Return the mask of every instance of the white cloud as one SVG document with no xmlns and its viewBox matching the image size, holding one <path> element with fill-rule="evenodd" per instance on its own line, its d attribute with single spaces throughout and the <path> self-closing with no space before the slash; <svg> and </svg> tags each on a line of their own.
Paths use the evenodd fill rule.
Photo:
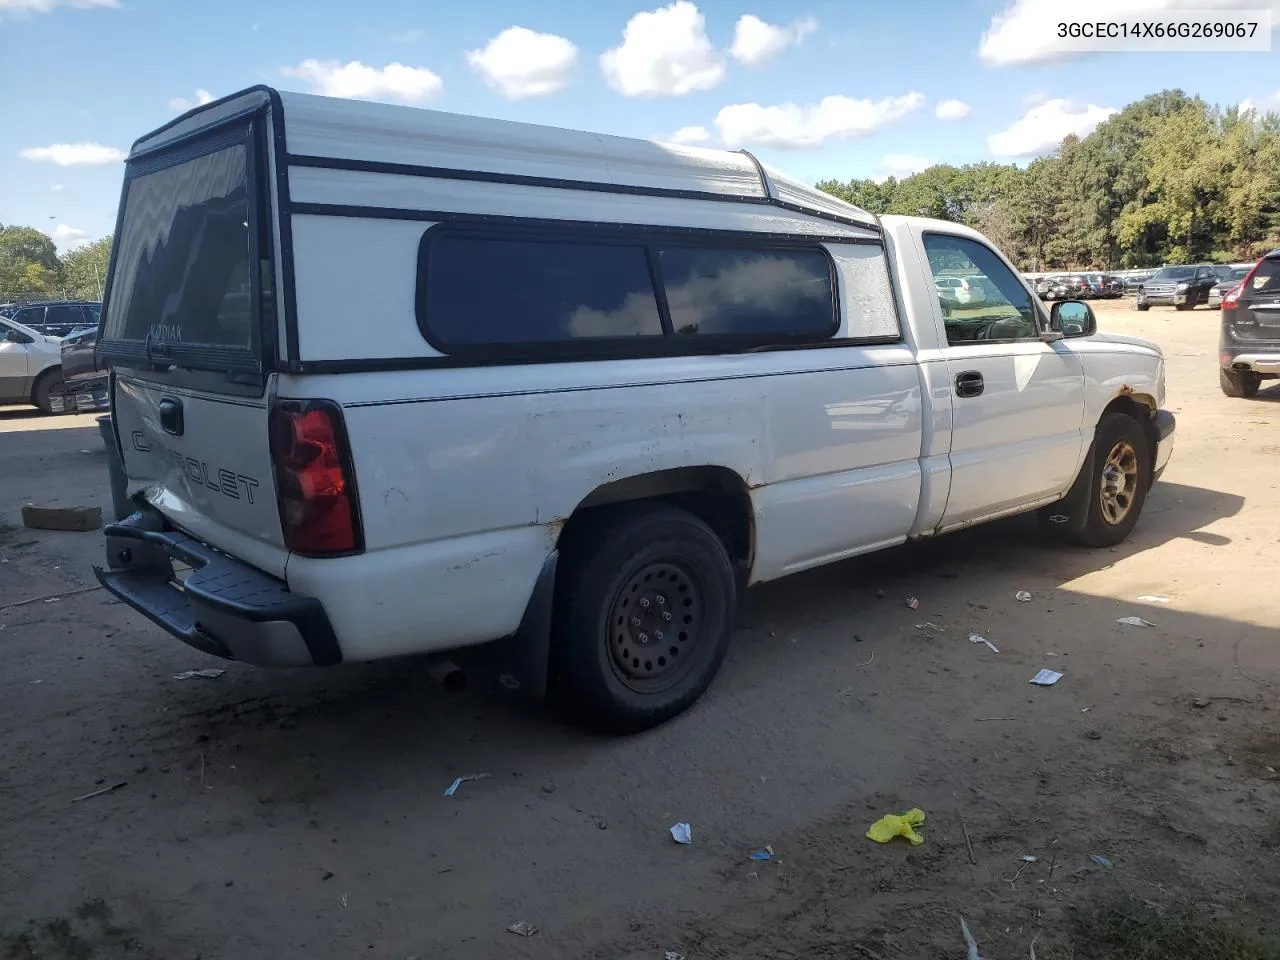
<svg viewBox="0 0 1280 960">
<path fill-rule="evenodd" d="M 173 111 L 183 112 L 197 106 L 209 103 L 215 98 L 207 91 L 203 89 L 196 89 L 194 100 L 190 100 L 180 97 L 169 100 L 169 106 Z"/>
<path fill-rule="evenodd" d="M 1115 108 L 1098 106 L 1093 104 L 1076 105 L 1065 99 L 1052 99 L 1031 109 L 1006 130 L 987 136 L 987 146 L 990 153 L 998 157 L 1028 157 L 1050 152 L 1058 146 L 1063 138 L 1069 134 L 1083 137 L 1089 134 L 1101 123 L 1119 111 Z"/>
<path fill-rule="evenodd" d="M 32 13 L 50 13 L 57 7 L 61 6 L 84 9 L 95 8 L 119 8 L 119 0 L 0 0 L 0 14 L 9 13 L 25 14 Z"/>
<path fill-rule="evenodd" d="M 669 137 L 665 138 L 666 142 L 677 144 L 691 144 L 704 143 L 710 140 L 712 135 L 705 127 L 698 125 L 680 127 Z"/>
<path fill-rule="evenodd" d="M 65 185 L 61 184 L 53 184 L 50 188 L 51 192 L 58 193 L 64 192 L 66 189 Z"/>
<path fill-rule="evenodd" d="M 1272 93 L 1259 96 L 1255 98 L 1247 97 L 1240 102 L 1238 109 L 1241 114 L 1252 112 L 1259 117 L 1269 113 L 1275 113 L 1280 114 L 1280 89 Z"/>
<path fill-rule="evenodd" d="M 899 120 L 920 109 L 925 101 L 924 95 L 914 91 L 905 95 L 878 100 L 856 99 L 838 95 L 825 97 L 818 104 L 802 106 L 791 103 L 767 107 L 754 103 L 730 105 L 720 109 L 715 121 L 727 146 L 738 146 L 750 144 L 783 148 L 817 147 L 829 140 L 866 134 Z"/>
<path fill-rule="evenodd" d="M 1058 37 L 1057 26 L 1065 18 L 1060 0 L 1014 0 L 1005 10 L 992 18 L 980 42 L 979 57 L 985 65 L 1001 67 L 1054 61 L 1081 55 L 1072 49 L 1081 41 Z M 1187 10 L 1232 10 L 1257 6 L 1271 9 L 1273 26 L 1280 26 L 1280 0 L 1246 3 L 1235 0 L 1077 0 L 1070 6 L 1069 21 L 1076 23 L 1100 21 L 1119 22 L 1135 19 L 1141 20 L 1170 11 Z"/>
<path fill-rule="evenodd" d="M 88 242 L 88 236 L 86 231 L 66 224 L 59 223 L 53 230 L 45 232 L 54 242 L 59 251 L 64 252 L 75 248 Z"/>
<path fill-rule="evenodd" d="M 705 19 L 695 5 L 687 0 L 677 0 L 666 7 L 634 14 L 625 26 L 622 44 L 601 54 L 600 65 L 609 86 L 625 96 L 678 96 L 713 88 L 725 78 L 724 60 L 713 48 L 705 32 Z"/>
<path fill-rule="evenodd" d="M 63 167 L 104 165 L 123 161 L 126 157 L 125 151 L 95 143 L 79 143 L 75 144 L 56 144 L 45 147 L 23 148 L 19 154 L 25 159 L 40 162 L 50 162 Z"/>
<path fill-rule="evenodd" d="M 281 74 L 307 81 L 313 93 L 334 97 L 353 99 L 397 101 L 411 103 L 426 101 L 439 95 L 443 87 L 442 79 L 429 69 L 392 63 L 382 68 L 371 67 L 359 61 L 353 61 L 343 64 L 337 61 L 306 59 L 296 67 L 282 67 Z"/>
<path fill-rule="evenodd" d="M 972 109 L 969 104 L 957 99 L 947 99 L 939 102 L 936 107 L 935 114 L 937 119 L 945 121 L 956 121 L 965 119 L 970 115 Z"/>
<path fill-rule="evenodd" d="M 765 62 L 787 47 L 800 44 L 805 36 L 817 29 L 817 22 L 812 18 L 804 18 L 787 27 L 772 25 L 753 15 L 742 15 L 736 24 L 733 41 L 729 52 L 734 59 L 747 66 L 756 66 Z"/>
<path fill-rule="evenodd" d="M 883 156 L 880 162 L 881 176 L 874 178 L 879 181 L 891 176 L 901 179 L 924 170 L 936 164 L 935 160 L 915 155 L 891 153 Z"/>
<path fill-rule="evenodd" d="M 492 38 L 483 49 L 467 52 L 467 59 L 488 84 L 508 100 L 518 100 L 549 95 L 564 89 L 569 83 L 578 55 L 577 47 L 566 38 L 553 34 L 539 33 L 520 26 L 511 26 Z"/>
</svg>

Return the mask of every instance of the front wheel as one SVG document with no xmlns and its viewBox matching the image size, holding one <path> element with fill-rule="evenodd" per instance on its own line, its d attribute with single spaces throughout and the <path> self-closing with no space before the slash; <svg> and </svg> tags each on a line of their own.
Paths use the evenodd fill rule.
<svg viewBox="0 0 1280 960">
<path fill-rule="evenodd" d="M 1148 436 L 1144 426 L 1133 417 L 1123 413 L 1110 413 L 1103 416 L 1096 429 L 1092 457 L 1066 501 L 1043 508 L 1040 512 L 1042 525 L 1062 539 L 1092 547 L 1114 546 L 1127 538 L 1139 519 L 1151 481 L 1152 458 Z M 1074 516 L 1064 505 L 1073 501 L 1080 505 Z"/>
<path fill-rule="evenodd" d="M 1150 305 L 1146 303 L 1135 303 L 1135 309 L 1144 312 L 1150 310 Z"/>
<path fill-rule="evenodd" d="M 692 705 L 707 689 L 722 663 L 730 641 L 736 600 L 736 581 L 733 565 L 722 541 L 705 522 L 685 511 L 661 503 L 611 508 L 583 522 L 565 543 L 556 607 L 553 659 L 556 682 L 580 720 L 618 733 L 638 731 L 668 720 Z"/>
<path fill-rule="evenodd" d="M 1220 383 L 1222 391 L 1226 396 L 1234 398 L 1253 398 L 1258 393 L 1261 382 L 1261 375 L 1251 371 L 1237 371 L 1220 368 Z"/>
<path fill-rule="evenodd" d="M 1175 304 L 1175 309 L 1179 311 L 1186 311 L 1193 310 L 1195 306 L 1195 301 L 1194 300 L 1179 304 Z"/>
</svg>

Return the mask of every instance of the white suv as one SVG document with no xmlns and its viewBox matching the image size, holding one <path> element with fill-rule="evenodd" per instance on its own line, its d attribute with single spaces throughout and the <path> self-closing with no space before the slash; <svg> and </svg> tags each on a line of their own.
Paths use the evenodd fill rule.
<svg viewBox="0 0 1280 960">
<path fill-rule="evenodd" d="M 7 318 L 0 316 L 0 403 L 23 404 L 30 403 L 45 413 L 54 413 L 54 398 L 59 392 L 62 383 L 60 339 L 43 334 Z"/>
</svg>

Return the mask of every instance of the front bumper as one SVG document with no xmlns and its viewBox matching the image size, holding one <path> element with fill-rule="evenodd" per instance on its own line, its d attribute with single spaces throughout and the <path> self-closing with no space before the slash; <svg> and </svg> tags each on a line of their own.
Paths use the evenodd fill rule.
<svg viewBox="0 0 1280 960">
<path fill-rule="evenodd" d="M 1186 292 L 1176 293 L 1152 293 L 1140 292 L 1137 296 L 1137 303 L 1141 305 L 1156 306 L 1175 306 L 1182 305 L 1188 302 L 1188 296 Z"/>
<path fill-rule="evenodd" d="M 158 516 L 140 512 L 104 529 L 110 569 L 94 568 L 99 581 L 109 592 L 188 645 L 215 656 L 263 666 L 319 666 L 341 663 L 342 652 L 321 601 L 290 593 L 285 583 L 220 553 L 178 531 L 168 529 Z M 173 561 L 192 568 L 185 581 L 178 579 Z"/>
<path fill-rule="evenodd" d="M 1162 409 L 1153 412 L 1151 424 L 1156 444 L 1152 482 L 1159 480 L 1171 457 L 1174 444 L 1174 436 L 1176 429 L 1176 419 L 1171 412 Z"/>
</svg>

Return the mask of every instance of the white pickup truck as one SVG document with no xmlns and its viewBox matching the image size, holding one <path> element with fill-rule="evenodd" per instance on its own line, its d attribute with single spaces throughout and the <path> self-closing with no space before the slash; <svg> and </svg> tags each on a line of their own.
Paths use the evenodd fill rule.
<svg viewBox="0 0 1280 960">
<path fill-rule="evenodd" d="M 269 666 L 316 665 L 483 647 L 508 686 L 555 694 L 595 724 L 633 730 L 676 715 L 706 690 L 725 654 L 740 591 L 754 583 L 1019 512 L 1040 510 L 1047 530 L 1089 545 L 1115 544 L 1129 534 L 1172 450 L 1174 418 L 1164 410 L 1164 360 L 1153 343 L 1098 333 L 1088 305 L 1068 300 L 1044 309 L 1005 258 L 978 233 L 949 222 L 870 215 L 739 154 L 253 88 L 196 109 L 136 142 L 129 157 L 99 353 L 111 366 L 113 419 L 137 514 L 106 529 L 105 588 L 184 641 L 213 655 Z M 943 309 L 938 289 L 956 276 L 976 293 Z"/>
</svg>

